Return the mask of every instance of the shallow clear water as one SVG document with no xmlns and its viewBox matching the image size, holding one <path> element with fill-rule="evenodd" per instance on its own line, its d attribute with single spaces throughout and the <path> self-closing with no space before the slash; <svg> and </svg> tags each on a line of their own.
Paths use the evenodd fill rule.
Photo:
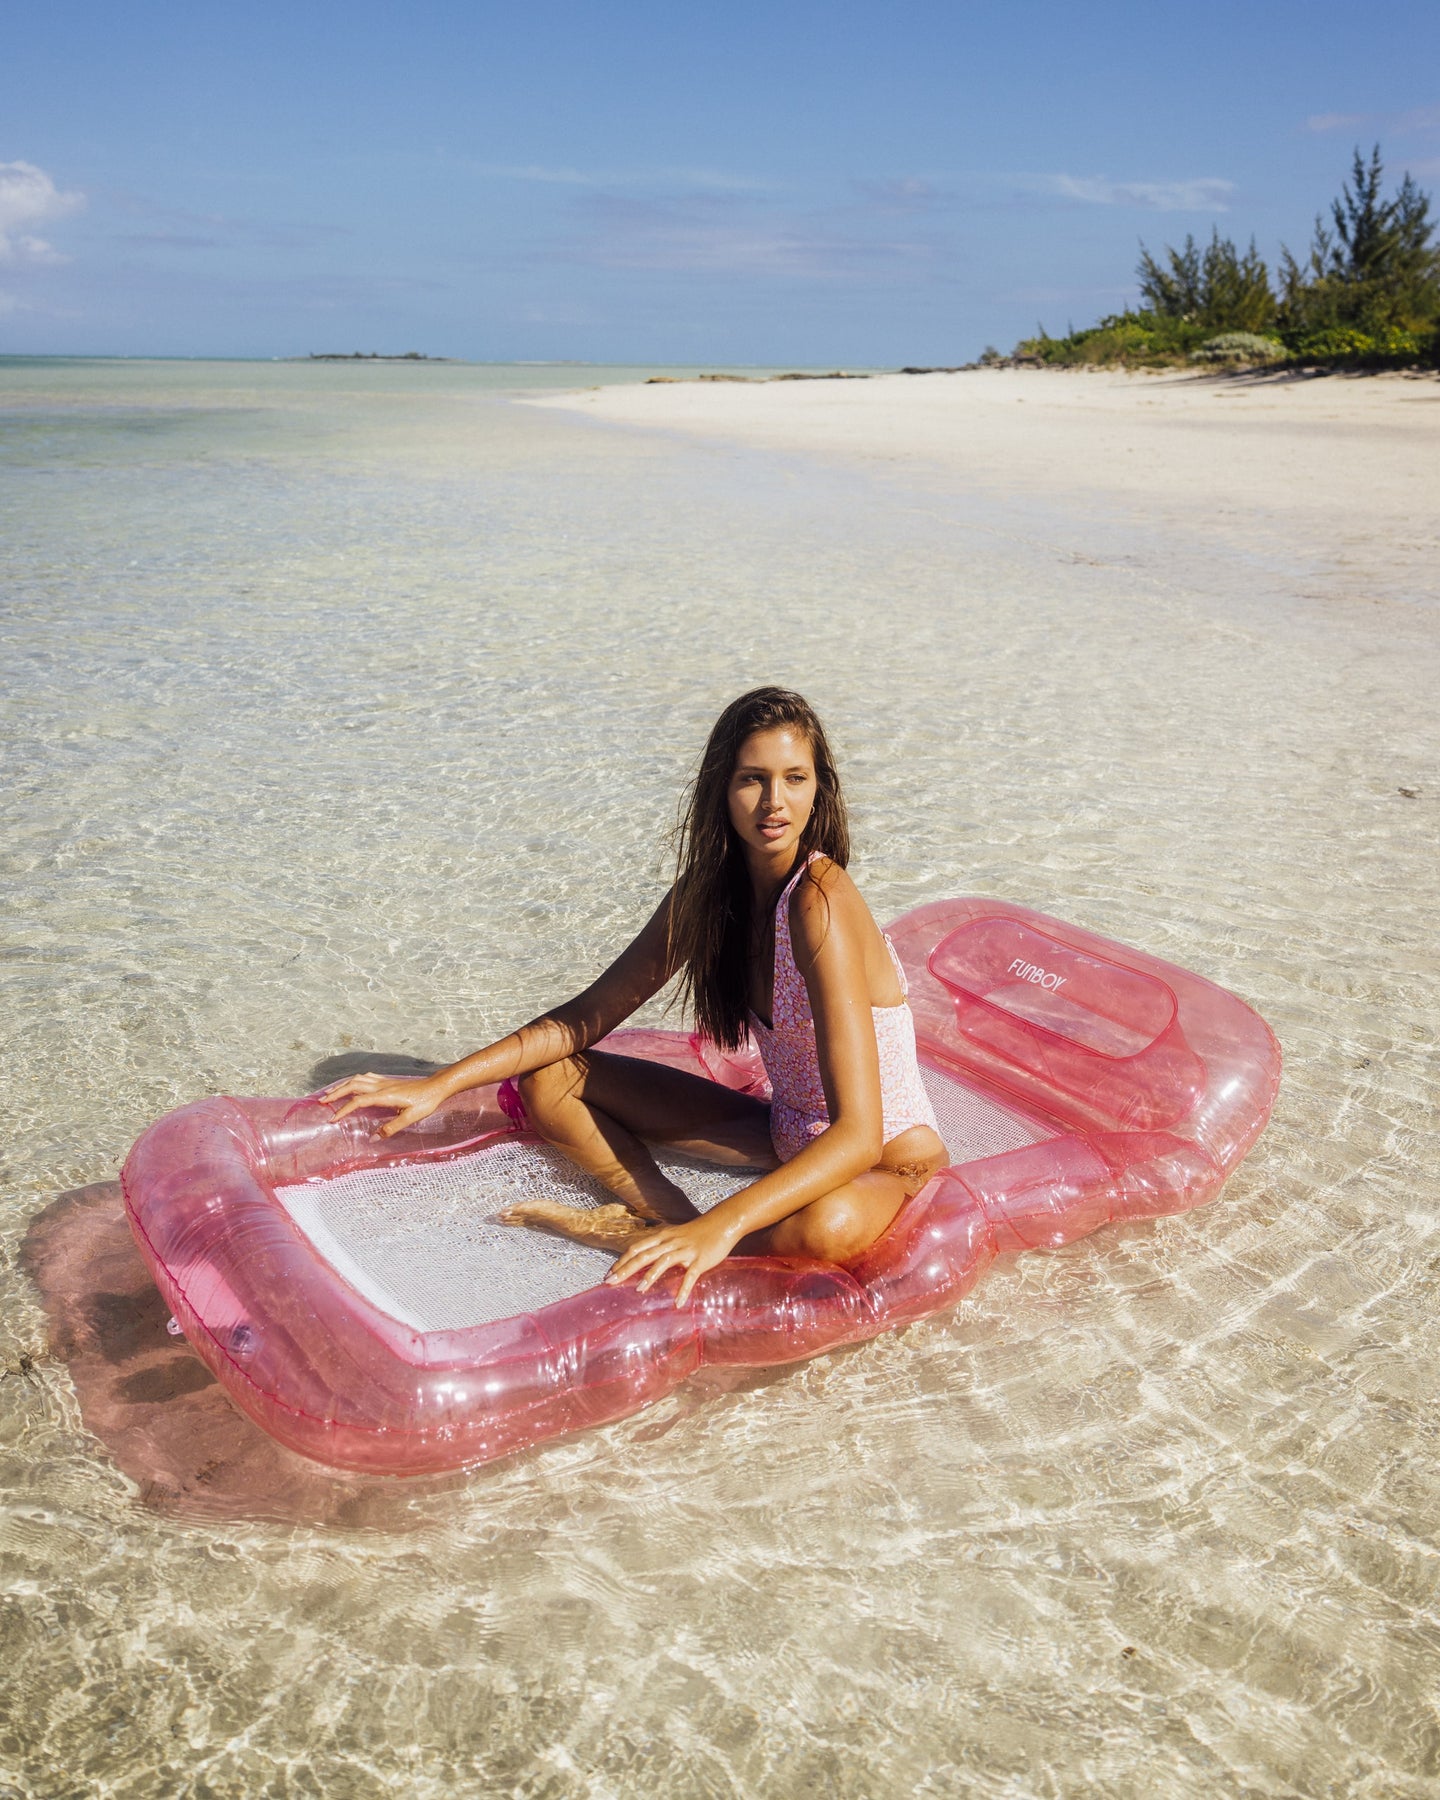
<svg viewBox="0 0 1440 1800">
<path fill-rule="evenodd" d="M 27 1795 L 372 1795 L 1432 1794 L 1440 1772 L 1436 1359 L 1437 655 L 1434 595 L 1326 585 L 1299 543 L 1253 553 L 1055 496 L 1007 500 L 597 424 L 509 399 L 506 385 L 588 381 L 590 373 L 222 364 L 0 366 L 0 540 L 4 556 L 0 992 L 4 1093 L 0 1565 L 0 1785 Z M 998 1264 L 954 1314 L 810 1365 L 743 1382 L 700 1381 L 639 1418 L 450 1481 L 402 1485 L 325 1476 L 269 1450 L 169 1341 L 127 1258 L 112 1180 L 129 1142 L 156 1113 L 205 1092 L 301 1092 L 328 1058 L 365 1051 L 447 1060 L 577 986 L 655 902 L 677 790 L 718 706 L 763 678 L 800 685 L 833 724 L 853 794 L 861 883 L 880 918 L 941 895 L 983 891 L 1034 904 L 1201 970 L 1255 1003 L 1283 1040 L 1288 1072 L 1272 1127 L 1212 1209 Z"/>
</svg>

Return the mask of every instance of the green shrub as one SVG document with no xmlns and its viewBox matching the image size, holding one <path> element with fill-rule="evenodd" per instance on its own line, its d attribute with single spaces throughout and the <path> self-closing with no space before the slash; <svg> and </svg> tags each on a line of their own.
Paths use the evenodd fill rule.
<svg viewBox="0 0 1440 1800">
<path fill-rule="evenodd" d="M 1022 341 L 1015 350 L 1016 357 L 1058 367 L 1112 366 L 1153 368 L 1182 365 L 1205 337 L 1204 327 L 1197 322 L 1151 311 L 1127 312 L 1102 319 L 1099 324 L 1055 339 L 1043 331 L 1036 337 Z"/>
<path fill-rule="evenodd" d="M 1434 359 L 1440 333 L 1433 329 L 1416 331 L 1396 326 L 1384 326 L 1367 332 L 1348 325 L 1323 330 L 1294 334 L 1287 346 L 1291 359 L 1300 363 L 1360 367 L 1410 367 Z"/>
<path fill-rule="evenodd" d="M 1440 366 L 1440 253 L 1428 195 L 1407 174 L 1391 198 L 1383 194 L 1383 168 L 1378 145 L 1367 162 L 1356 149 L 1350 177 L 1326 218 L 1317 218 L 1309 255 L 1303 264 L 1287 251 L 1282 254 L 1278 297 L 1252 240 L 1244 254 L 1215 230 L 1208 246 L 1198 246 L 1191 235 L 1180 250 L 1167 246 L 1157 259 L 1142 245 L 1137 275 L 1144 304 L 1057 339 L 1042 330 L 1016 347 L 1017 359 L 1058 367 L 1113 366 L 1148 368 L 1288 360 L 1314 365 L 1361 368 Z"/>
<path fill-rule="evenodd" d="M 1191 361 L 1217 364 L 1254 364 L 1284 360 L 1288 353 L 1285 345 L 1279 339 L 1237 329 L 1206 340 L 1197 350 L 1191 352 Z"/>
</svg>

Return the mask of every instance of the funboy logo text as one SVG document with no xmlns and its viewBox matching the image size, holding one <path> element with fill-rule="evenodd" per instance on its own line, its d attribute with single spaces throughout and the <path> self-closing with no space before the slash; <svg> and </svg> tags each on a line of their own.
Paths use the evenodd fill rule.
<svg viewBox="0 0 1440 1800">
<path fill-rule="evenodd" d="M 1020 958 L 1015 958 L 1009 966 L 1008 972 L 1022 980 L 1042 987 L 1049 991 L 1056 991 L 1065 984 L 1067 978 L 1045 970 L 1039 966 Z"/>
</svg>

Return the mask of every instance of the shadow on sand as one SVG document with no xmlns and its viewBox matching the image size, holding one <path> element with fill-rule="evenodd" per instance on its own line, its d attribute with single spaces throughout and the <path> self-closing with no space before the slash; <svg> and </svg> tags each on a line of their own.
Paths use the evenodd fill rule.
<svg viewBox="0 0 1440 1800">
<path fill-rule="evenodd" d="M 396 1052 L 348 1050 L 320 1059 L 309 1072 L 309 1085 L 312 1092 L 362 1072 L 402 1077 L 424 1076 L 434 1073 L 444 1065 Z"/>
<path fill-rule="evenodd" d="M 330 1471 L 283 1448 L 238 1411 L 183 1339 L 167 1334 L 167 1309 L 132 1239 L 118 1183 L 106 1181 L 61 1195 L 32 1220 L 21 1249 L 21 1265 L 37 1288 L 49 1322 L 50 1354 L 69 1368 L 85 1424 L 136 1488 L 143 1505 L 173 1517 L 258 1521 L 392 1531 L 420 1528 L 432 1521 L 426 1499 L 465 1483 L 466 1476 L 402 1481 Z"/>
</svg>

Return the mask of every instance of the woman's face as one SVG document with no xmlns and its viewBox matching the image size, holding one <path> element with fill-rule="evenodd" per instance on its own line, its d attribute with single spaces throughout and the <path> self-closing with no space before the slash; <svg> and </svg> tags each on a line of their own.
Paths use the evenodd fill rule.
<svg viewBox="0 0 1440 1800">
<path fill-rule="evenodd" d="M 783 870 L 790 866 L 812 811 L 816 793 L 816 774 L 809 739 L 793 727 L 783 726 L 755 733 L 742 742 L 727 790 L 729 818 L 748 856 Z"/>
</svg>

